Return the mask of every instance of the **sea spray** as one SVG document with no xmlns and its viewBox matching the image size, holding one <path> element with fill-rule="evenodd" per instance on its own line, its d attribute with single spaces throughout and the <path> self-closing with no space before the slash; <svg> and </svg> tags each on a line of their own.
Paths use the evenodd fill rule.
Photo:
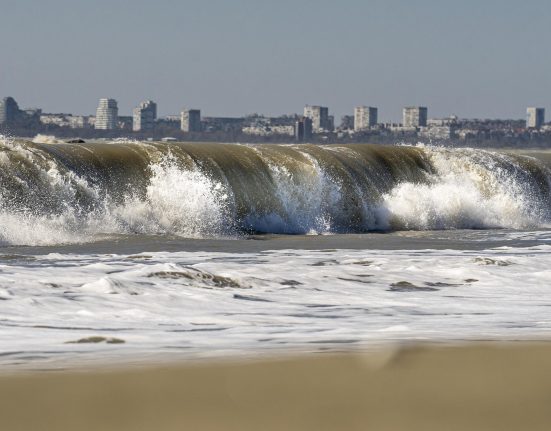
<svg viewBox="0 0 551 431">
<path fill-rule="evenodd" d="M 383 197 L 382 206 L 389 228 L 412 230 L 512 228 L 530 228 L 543 225 L 551 219 L 551 205 L 549 191 L 549 170 L 534 159 L 480 150 L 466 149 L 453 150 L 428 147 L 427 151 L 436 172 L 423 184 L 406 182 L 399 184 Z"/>
<path fill-rule="evenodd" d="M 233 205 L 230 193 L 223 184 L 210 178 L 198 169 L 182 169 L 172 157 L 168 157 L 160 162 L 150 166 L 151 174 L 144 199 L 128 197 L 123 205 L 114 207 L 111 213 L 123 232 L 129 232 L 145 234 L 155 234 L 174 235 L 188 237 L 211 237 L 231 234 L 234 228 L 232 224 L 233 218 Z"/>
<path fill-rule="evenodd" d="M 256 231 L 290 234 L 301 234 L 305 233 L 316 234 L 329 233 L 334 227 L 334 222 L 337 217 L 342 199 L 342 190 L 338 178 L 332 178 L 320 166 L 316 159 L 305 153 L 304 159 L 297 162 L 291 167 L 278 163 L 274 160 L 268 163 L 269 172 L 274 184 L 273 200 L 277 203 L 277 209 L 267 214 L 251 212 L 245 220 L 245 224 Z"/>
</svg>

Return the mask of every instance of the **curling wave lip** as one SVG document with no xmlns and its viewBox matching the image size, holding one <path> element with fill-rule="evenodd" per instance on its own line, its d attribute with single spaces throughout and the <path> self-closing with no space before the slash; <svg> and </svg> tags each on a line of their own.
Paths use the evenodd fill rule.
<svg viewBox="0 0 551 431">
<path fill-rule="evenodd" d="M 473 149 L 455 149 L 421 146 L 335 145 L 264 145 L 120 142 L 87 144 L 37 143 L 2 137 L 0 141 L 0 245 L 44 245 L 93 241 L 111 235 L 159 235 L 196 238 L 230 237 L 255 233 L 300 234 L 356 233 L 372 231 L 505 228 L 520 229 L 547 226 L 551 221 L 550 172 L 545 158 Z"/>
</svg>

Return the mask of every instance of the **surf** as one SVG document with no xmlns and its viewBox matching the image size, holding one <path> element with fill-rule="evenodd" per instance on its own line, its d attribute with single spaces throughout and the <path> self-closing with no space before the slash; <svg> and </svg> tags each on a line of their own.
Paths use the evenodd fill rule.
<svg viewBox="0 0 551 431">
<path fill-rule="evenodd" d="M 457 149 L 426 146 L 336 145 L 256 145 L 209 143 L 160 143 L 127 141 L 75 144 L 30 141 L 0 137 L 0 245 L 45 245 L 93 241 L 105 235 L 162 235 L 186 238 L 208 238 L 231 237 L 255 233 L 293 234 L 358 233 L 373 231 L 452 229 L 533 228 L 548 225 L 551 220 L 550 169 L 545 159 L 525 155 L 476 149 Z"/>
</svg>

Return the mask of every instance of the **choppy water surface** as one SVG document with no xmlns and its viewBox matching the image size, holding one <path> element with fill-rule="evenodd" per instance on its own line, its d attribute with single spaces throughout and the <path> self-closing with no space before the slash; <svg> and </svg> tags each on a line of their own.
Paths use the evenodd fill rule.
<svg viewBox="0 0 551 431">
<path fill-rule="evenodd" d="M 0 143 L 0 365 L 37 368 L 93 362 L 104 363 L 236 355 L 290 350 L 313 351 L 372 346 L 391 342 L 547 338 L 551 335 L 551 235 L 548 229 L 551 219 L 550 171 L 547 152 L 519 154 L 428 147 L 316 146 L 121 143 L 113 144 L 36 144 L 3 138 Z"/>
</svg>

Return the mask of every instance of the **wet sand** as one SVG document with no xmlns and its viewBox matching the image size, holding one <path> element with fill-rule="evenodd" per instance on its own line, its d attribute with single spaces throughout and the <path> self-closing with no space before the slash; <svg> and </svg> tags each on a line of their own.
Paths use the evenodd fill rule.
<svg viewBox="0 0 551 431">
<path fill-rule="evenodd" d="M 458 347 L 420 347 L 377 353 L 322 354 L 270 360 L 198 364 L 190 363 L 158 368 L 57 372 L 7 375 L 0 377 L 0 429 L 5 430 L 105 431 L 240 430 L 414 430 L 549 430 L 551 422 L 551 344 L 493 344 Z"/>
</svg>

